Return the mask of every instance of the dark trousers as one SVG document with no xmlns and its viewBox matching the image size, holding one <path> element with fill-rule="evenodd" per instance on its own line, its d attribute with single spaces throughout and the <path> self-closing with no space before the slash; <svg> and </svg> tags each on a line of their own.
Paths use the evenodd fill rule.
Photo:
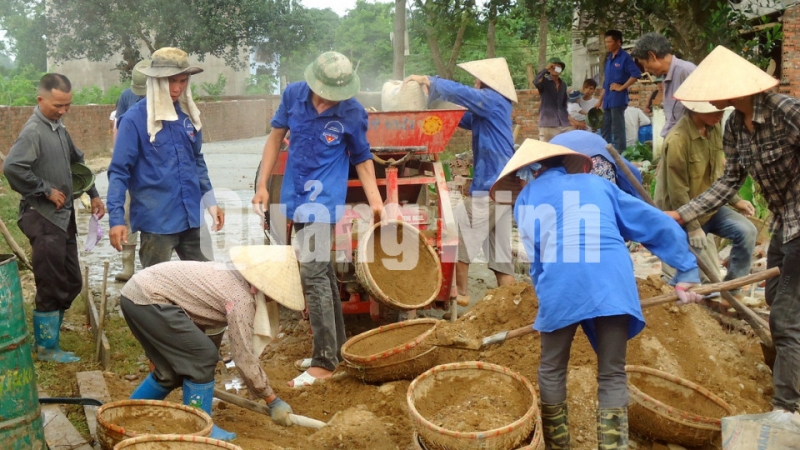
<svg viewBox="0 0 800 450">
<path fill-rule="evenodd" d="M 296 235 L 294 245 L 299 260 L 301 281 L 308 308 L 309 319 L 313 335 L 311 366 L 331 370 L 335 370 L 341 360 L 340 349 L 346 340 L 345 327 L 340 296 L 331 257 L 334 228 L 331 224 L 321 223 L 299 224 L 295 224 Z"/>
<path fill-rule="evenodd" d="M 167 389 L 179 388 L 185 379 L 197 384 L 203 384 L 213 381 L 216 367 L 219 357 L 218 349 L 212 341 L 186 314 L 182 308 L 170 304 L 138 305 L 121 295 L 120 307 L 132 333 L 142 346 L 146 355 L 155 366 L 154 377 L 161 386 Z"/>
<path fill-rule="evenodd" d="M 604 110 L 601 132 L 603 138 L 606 142 L 611 143 L 620 154 L 626 150 L 626 140 L 625 119 L 624 114 L 627 106 L 609 108 Z"/>
<path fill-rule="evenodd" d="M 767 268 L 779 267 L 781 271 L 780 276 L 766 280 L 766 300 L 770 307 L 770 329 L 777 354 L 773 370 L 773 383 L 774 389 L 773 406 L 793 412 L 798 409 L 800 400 L 800 236 L 783 244 L 781 229 L 774 233 L 770 243 L 767 258 Z"/>
<path fill-rule="evenodd" d="M 77 232 L 74 209 L 71 216 L 67 230 L 63 230 L 45 218 L 37 211 L 27 206 L 18 221 L 19 227 L 29 240 L 32 250 L 32 265 L 36 288 L 35 306 L 37 311 L 46 312 L 69 309 L 72 303 L 82 289 L 82 279 L 78 256 L 77 239 Z"/>
<path fill-rule="evenodd" d="M 593 319 L 597 333 L 598 383 L 598 403 L 600 409 L 628 407 L 629 398 L 627 384 L 627 375 L 625 370 L 629 316 L 625 315 L 599 317 Z M 541 359 L 538 376 L 542 403 L 551 404 L 559 404 L 565 402 L 567 397 L 567 371 L 572 341 L 579 324 L 578 323 L 547 333 L 541 333 Z"/>
<path fill-rule="evenodd" d="M 141 264 L 145 268 L 160 263 L 170 261 L 173 249 L 181 260 L 198 261 L 212 261 L 213 253 L 210 241 L 210 236 L 205 227 L 198 228 L 191 228 L 179 233 L 171 234 L 158 234 L 141 232 L 139 256 Z"/>
</svg>

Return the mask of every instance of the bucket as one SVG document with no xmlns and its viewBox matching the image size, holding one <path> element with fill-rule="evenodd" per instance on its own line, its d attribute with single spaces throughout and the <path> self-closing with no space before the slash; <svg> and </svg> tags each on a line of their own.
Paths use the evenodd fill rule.
<svg viewBox="0 0 800 450">
<path fill-rule="evenodd" d="M 151 400 L 123 400 L 106 404 L 97 409 L 97 440 L 103 450 L 112 450 L 120 442 L 127 439 L 144 435 L 158 435 L 179 434 L 192 436 L 205 437 L 210 435 L 213 424 L 211 417 L 206 413 L 198 408 L 165 401 Z"/>
<path fill-rule="evenodd" d="M 4 449 L 15 450 L 46 449 L 40 407 L 38 401 L 36 378 L 33 363 L 30 338 L 27 330 L 20 283 L 16 259 L 15 255 L 0 255 L 0 314 L 3 318 L 0 322 L 0 439 Z"/>
<path fill-rule="evenodd" d="M 115 446 L 113 450 L 212 450 L 217 449 L 242 450 L 242 448 L 231 443 L 215 439 L 205 437 L 185 435 L 146 435 L 122 441 Z"/>
</svg>

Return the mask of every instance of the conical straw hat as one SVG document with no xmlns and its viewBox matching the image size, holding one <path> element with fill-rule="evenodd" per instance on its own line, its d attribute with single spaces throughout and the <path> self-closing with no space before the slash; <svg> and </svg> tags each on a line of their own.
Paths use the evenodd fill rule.
<svg viewBox="0 0 800 450">
<path fill-rule="evenodd" d="M 559 145 L 556 145 L 533 139 L 526 139 L 511 159 L 505 166 L 497 180 L 490 189 L 490 198 L 505 204 L 509 199 L 496 199 L 496 194 L 505 191 L 511 191 L 511 202 L 515 201 L 517 196 L 524 186 L 524 182 L 516 176 L 516 171 L 533 163 L 557 156 L 565 156 L 564 165 L 568 173 L 588 173 L 593 168 L 592 158 Z"/>
<path fill-rule="evenodd" d="M 508 99 L 516 103 L 518 100 L 512 78 L 505 58 L 493 58 L 458 64 L 458 66 L 472 75 Z"/>
<path fill-rule="evenodd" d="M 779 81 L 732 51 L 722 46 L 717 46 L 697 67 L 675 92 L 674 97 L 679 100 L 696 101 L 717 101 L 743 97 L 766 91 L 778 85 Z"/>
<path fill-rule="evenodd" d="M 232 262 L 245 279 L 271 299 L 288 308 L 298 311 L 304 310 L 305 304 L 301 284 L 298 262 L 291 246 L 285 245 L 253 245 L 232 247 L 229 253 Z"/>
</svg>

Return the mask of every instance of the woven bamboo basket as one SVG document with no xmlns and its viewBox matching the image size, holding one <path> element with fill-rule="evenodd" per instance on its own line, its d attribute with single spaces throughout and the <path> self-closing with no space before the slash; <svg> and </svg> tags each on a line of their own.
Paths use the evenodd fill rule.
<svg viewBox="0 0 800 450">
<path fill-rule="evenodd" d="M 535 426 L 530 443 L 515 450 L 545 450 L 541 420 L 541 417 L 537 415 Z M 418 432 L 414 430 L 412 441 L 413 450 L 428 450 L 428 448 L 424 441 L 420 437 Z"/>
<path fill-rule="evenodd" d="M 370 228 L 367 232 L 360 236 L 356 254 L 355 267 L 355 273 L 360 284 L 373 299 L 387 306 L 404 310 L 411 310 L 424 308 L 436 299 L 442 286 L 443 278 L 440 261 L 436 251 L 427 243 L 427 239 L 414 227 L 402 221 L 390 221 L 384 227 L 398 226 L 403 228 L 403 234 L 408 233 L 421 242 L 423 250 L 418 255 L 418 259 L 427 258 L 432 261 L 437 269 L 435 273 L 436 278 L 435 284 L 431 283 L 431 289 L 427 298 L 422 301 L 413 301 L 409 299 L 392 298 L 383 291 L 371 273 L 369 263 L 372 259 L 372 251 L 374 247 L 374 237 L 377 230 L 383 226 L 379 223 Z M 415 274 L 415 270 L 398 270 L 394 272 L 396 276 L 410 278 Z M 414 279 L 409 279 L 409 284 L 414 284 Z M 404 237 L 404 243 L 408 238 Z M 404 258 L 401 254 L 398 258 Z"/>
<path fill-rule="evenodd" d="M 186 435 L 145 435 L 134 438 L 125 440 L 117 444 L 113 450 L 212 450 L 216 449 L 239 450 L 243 449 L 238 446 L 225 441 L 205 437 Z"/>
<path fill-rule="evenodd" d="M 125 421 L 135 419 L 139 421 L 147 417 L 154 424 L 170 424 L 175 427 L 179 423 L 187 429 L 197 430 L 186 434 L 190 436 L 206 437 L 210 435 L 213 423 L 211 417 L 203 411 L 197 408 L 164 401 L 150 400 L 124 400 L 116 402 L 106 403 L 97 410 L 97 440 L 103 450 L 111 450 L 121 441 L 138 436 L 158 434 L 146 429 L 141 430 L 126 428 Z M 160 433 L 164 435 L 170 433 Z"/>
<path fill-rule="evenodd" d="M 433 366 L 436 361 L 435 347 L 423 342 L 433 331 L 439 320 L 426 318 L 399 322 L 364 332 L 349 339 L 342 347 L 341 351 L 345 366 L 350 374 L 366 382 L 374 383 L 402 379 L 411 379 Z"/>
<path fill-rule="evenodd" d="M 629 425 L 631 430 L 655 440 L 668 442 L 690 447 L 695 447 L 712 442 L 721 432 L 721 417 L 734 415 L 735 411 L 729 404 L 703 387 L 682 378 L 658 370 L 642 366 L 629 365 L 625 367 L 629 377 L 628 386 L 631 401 L 629 407 Z M 636 386 L 637 381 L 647 378 L 649 382 L 656 383 L 673 391 L 678 395 L 691 396 L 694 404 L 719 408 L 719 414 L 714 417 L 708 417 L 673 407 L 650 395 Z"/>
<path fill-rule="evenodd" d="M 474 361 L 435 366 L 419 376 L 410 385 L 406 396 L 413 425 L 423 444 L 427 450 L 446 450 L 450 449 L 471 450 L 511 450 L 525 444 L 526 439 L 530 436 L 537 424 L 537 419 L 540 415 L 538 409 L 538 401 L 536 393 L 531 383 L 521 375 L 502 366 Z M 430 392 L 447 387 L 448 382 L 457 377 L 469 377 L 477 372 L 487 372 L 491 372 L 497 383 L 512 383 L 520 394 L 527 392 L 530 405 L 520 418 L 500 428 L 490 430 L 471 432 L 462 432 L 446 429 L 431 422 L 418 411 L 416 404 Z"/>
</svg>

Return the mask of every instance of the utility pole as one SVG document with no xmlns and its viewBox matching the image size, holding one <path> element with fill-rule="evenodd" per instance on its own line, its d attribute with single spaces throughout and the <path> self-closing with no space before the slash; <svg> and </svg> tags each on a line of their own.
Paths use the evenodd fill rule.
<svg viewBox="0 0 800 450">
<path fill-rule="evenodd" d="M 397 80 L 401 80 L 405 78 L 404 72 L 406 35 L 406 5 L 405 0 L 395 0 L 395 12 L 393 40 L 393 78 Z"/>
</svg>

